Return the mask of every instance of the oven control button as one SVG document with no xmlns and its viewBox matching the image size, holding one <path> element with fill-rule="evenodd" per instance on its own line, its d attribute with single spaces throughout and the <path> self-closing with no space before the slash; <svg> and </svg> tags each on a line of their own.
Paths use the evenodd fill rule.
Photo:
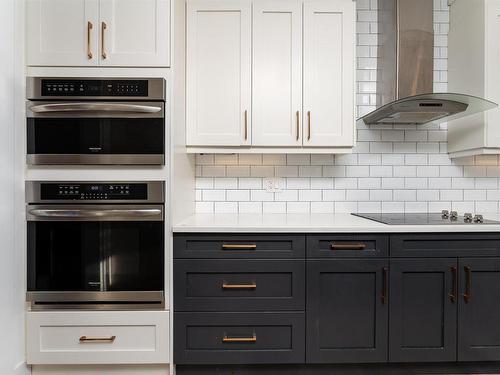
<svg viewBox="0 0 500 375">
<path fill-rule="evenodd" d="M 457 211 L 451 211 L 450 216 L 450 220 L 452 221 L 456 221 L 458 219 L 458 215 Z"/>
<path fill-rule="evenodd" d="M 474 218 L 474 222 L 477 223 L 484 223 L 484 220 L 483 215 L 475 215 Z"/>
<path fill-rule="evenodd" d="M 471 213 L 465 213 L 464 216 L 464 222 L 468 223 L 472 223 L 473 219 L 473 217 Z"/>
<path fill-rule="evenodd" d="M 448 219 L 449 217 L 449 211 L 447 210 L 442 210 L 442 219 Z"/>
</svg>

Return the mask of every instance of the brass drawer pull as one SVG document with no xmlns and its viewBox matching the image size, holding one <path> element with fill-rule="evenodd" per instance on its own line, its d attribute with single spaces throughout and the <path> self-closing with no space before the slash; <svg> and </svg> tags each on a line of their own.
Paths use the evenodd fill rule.
<svg viewBox="0 0 500 375">
<path fill-rule="evenodd" d="M 242 284 L 231 284 L 223 283 L 222 288 L 228 290 L 248 289 L 256 289 L 257 287 L 256 283 Z"/>
<path fill-rule="evenodd" d="M 225 336 L 222 338 L 222 342 L 225 343 L 253 343 L 257 342 L 257 338 L 255 334 L 251 337 L 233 337 Z"/>
<path fill-rule="evenodd" d="M 108 337 L 94 337 L 82 336 L 79 338 L 79 342 L 82 343 L 97 343 L 101 342 L 103 343 L 107 342 L 112 343 L 115 341 L 116 337 L 115 335 Z"/>
<path fill-rule="evenodd" d="M 104 22 L 102 22 L 101 25 L 101 55 L 103 59 L 107 59 L 107 55 L 105 49 L 105 31 L 107 28 L 107 24 Z"/>
<path fill-rule="evenodd" d="M 452 274 L 452 290 L 450 294 L 449 293 L 449 297 L 452 303 L 454 303 L 456 302 L 457 292 L 457 287 L 458 289 L 457 282 L 457 267 L 452 266 L 450 269 L 450 270 Z"/>
<path fill-rule="evenodd" d="M 363 250 L 367 248 L 366 244 L 362 243 L 356 243 L 348 244 L 342 243 L 344 244 L 336 243 L 331 243 L 331 249 L 334 250 Z"/>
<path fill-rule="evenodd" d="M 89 60 L 93 58 L 93 54 L 91 48 L 91 31 L 93 28 L 93 24 L 89 21 L 88 20 L 87 27 L 87 56 Z"/>
<path fill-rule="evenodd" d="M 472 296 L 472 292 L 471 290 L 472 286 L 472 282 L 471 267 L 467 266 L 465 266 L 464 269 L 466 277 L 466 289 L 464 294 L 463 295 L 463 296 L 465 303 L 468 303 L 470 300 Z"/>
<path fill-rule="evenodd" d="M 298 111 L 296 111 L 296 141 L 299 141 L 300 135 L 300 112 Z"/>
<path fill-rule="evenodd" d="M 387 302 L 388 296 L 388 269 L 387 267 L 383 267 L 382 272 L 382 286 L 381 301 L 384 306 Z"/>
<path fill-rule="evenodd" d="M 309 111 L 307 112 L 308 120 L 308 135 L 307 140 L 310 141 L 311 137 L 311 112 Z"/>
<path fill-rule="evenodd" d="M 256 249 L 258 245 L 254 244 L 223 244 L 222 247 L 222 249 L 227 250 L 240 250 L 244 249 L 249 250 Z"/>
</svg>

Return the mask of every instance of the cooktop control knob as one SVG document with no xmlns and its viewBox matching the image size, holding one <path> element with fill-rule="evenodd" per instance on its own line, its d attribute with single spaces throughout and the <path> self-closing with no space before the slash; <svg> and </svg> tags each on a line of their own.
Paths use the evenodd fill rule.
<svg viewBox="0 0 500 375">
<path fill-rule="evenodd" d="M 464 216 L 464 222 L 468 223 L 472 223 L 473 219 L 473 217 L 471 213 L 465 213 Z"/>
<path fill-rule="evenodd" d="M 452 221 L 456 221 L 458 219 L 458 215 L 457 211 L 451 211 L 450 216 L 450 220 Z"/>
<path fill-rule="evenodd" d="M 483 215 L 475 215 L 474 218 L 474 222 L 477 223 L 484 223 L 484 220 Z"/>
<path fill-rule="evenodd" d="M 447 210 L 442 210 L 442 219 L 448 219 L 450 214 L 449 215 L 449 211 Z"/>
</svg>

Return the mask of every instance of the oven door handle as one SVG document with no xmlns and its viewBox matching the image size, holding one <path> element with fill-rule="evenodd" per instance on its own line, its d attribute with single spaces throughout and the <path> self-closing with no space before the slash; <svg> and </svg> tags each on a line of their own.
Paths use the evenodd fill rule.
<svg viewBox="0 0 500 375">
<path fill-rule="evenodd" d="M 36 105 L 29 108 L 34 113 L 46 113 L 69 112 L 112 112 L 135 113 L 157 113 L 162 111 L 162 108 L 157 106 L 151 106 L 130 104 L 110 103 L 105 103 L 92 102 L 88 103 L 66 103 L 46 104 Z"/>
<path fill-rule="evenodd" d="M 86 209 L 32 209 L 28 211 L 33 217 L 48 218 L 80 219 L 87 218 L 93 218 L 97 219 L 102 218 L 144 218 L 158 216 L 162 215 L 162 209 L 147 208 L 149 209 L 107 209 L 102 210 Z"/>
</svg>

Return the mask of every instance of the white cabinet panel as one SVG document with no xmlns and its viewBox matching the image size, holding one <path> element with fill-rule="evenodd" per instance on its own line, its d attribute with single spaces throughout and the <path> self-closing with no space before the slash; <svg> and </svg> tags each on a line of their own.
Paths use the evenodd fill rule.
<svg viewBox="0 0 500 375">
<path fill-rule="evenodd" d="M 98 0 L 28 0 L 26 4 L 26 31 L 27 65 L 35 66 L 39 65 L 64 66 L 96 66 L 99 60 L 98 49 Z"/>
<path fill-rule="evenodd" d="M 251 2 L 243 0 L 216 0 L 212 1 L 194 0 L 187 3 L 187 114 L 187 146 L 229 146 L 250 145 L 251 138 Z"/>
<path fill-rule="evenodd" d="M 27 317 L 27 364 L 86 364 L 169 363 L 169 311 L 143 312 L 52 312 L 28 312 Z"/>
<path fill-rule="evenodd" d="M 486 98 L 500 104 L 500 72 L 498 68 L 500 65 L 500 44 L 498 41 L 500 37 L 500 0 L 488 0 L 486 11 L 486 50 L 485 65 L 486 73 L 485 88 Z M 500 109 L 498 108 L 486 112 L 487 133 L 486 131 L 486 147 L 495 148 L 500 147 Z"/>
<path fill-rule="evenodd" d="M 100 0 L 100 15 L 101 49 L 100 54 L 102 66 L 169 66 L 169 31 L 170 27 L 169 16 L 169 0 Z"/>
<path fill-rule="evenodd" d="M 253 101 L 252 144 L 256 146 L 301 146 L 302 82 L 302 0 L 256 0 L 253 5 Z"/>
<path fill-rule="evenodd" d="M 355 2 L 351 0 L 306 0 L 304 6 L 304 147 L 352 147 L 354 143 L 354 130 L 355 118 L 354 107 L 355 79 L 354 75 L 355 67 Z"/>
</svg>

